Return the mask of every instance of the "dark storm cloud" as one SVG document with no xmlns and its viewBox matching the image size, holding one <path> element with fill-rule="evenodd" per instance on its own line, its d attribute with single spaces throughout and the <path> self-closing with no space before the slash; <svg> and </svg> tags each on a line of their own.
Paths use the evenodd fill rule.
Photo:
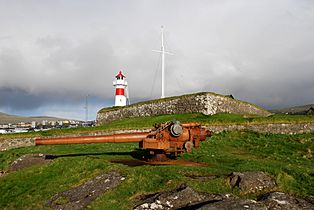
<svg viewBox="0 0 314 210">
<path fill-rule="evenodd" d="M 160 26 L 165 24 L 166 48 L 175 54 L 166 56 L 166 95 L 176 95 L 190 92 L 209 91 L 225 94 L 232 94 L 241 99 L 268 107 L 288 106 L 314 102 L 314 68 L 314 2 L 305 0 L 251 1 L 242 0 L 196 1 L 179 0 L 171 1 L 140 0 L 132 1 L 52 1 L 0 1 L 0 24 L 2 32 L 0 39 L 0 86 L 1 104 L 17 109 L 47 106 L 57 101 L 61 105 L 63 100 L 74 102 L 88 94 L 103 100 L 105 104 L 112 105 L 114 91 L 111 83 L 115 75 L 121 68 L 126 73 L 130 89 L 131 101 L 160 97 L 160 68 L 157 72 L 160 56 L 151 50 L 160 48 Z"/>
<path fill-rule="evenodd" d="M 29 93 L 23 90 L 11 89 L 7 88 L 4 88 L 0 89 L 0 107 L 5 108 L 9 107 L 12 109 L 36 109 L 41 106 L 42 106 L 45 101 L 40 97 L 32 95 Z"/>
<path fill-rule="evenodd" d="M 77 97 L 66 97 L 59 95 L 55 95 L 43 94 L 35 95 L 20 89 L 16 89 L 2 88 L 0 91 L 0 111 L 8 113 L 14 113 L 18 115 L 33 116 L 37 116 L 41 115 L 48 116 L 65 117 L 73 119 L 86 119 L 86 101 L 88 108 L 88 119 L 95 119 L 97 111 L 103 107 L 110 105 L 113 102 L 105 103 L 112 100 L 109 98 L 100 98 L 96 96 L 90 96 L 92 95 Z"/>
<path fill-rule="evenodd" d="M 49 94 L 41 95 L 35 95 L 28 92 L 24 90 L 19 89 L 1 88 L 0 91 L 0 107 L 5 108 L 7 108 L 19 110 L 35 110 L 42 106 L 45 106 L 49 104 L 69 104 L 73 103 L 74 104 L 79 102 L 84 101 L 84 97 L 80 98 L 65 97 L 58 95 L 47 95 Z"/>
</svg>

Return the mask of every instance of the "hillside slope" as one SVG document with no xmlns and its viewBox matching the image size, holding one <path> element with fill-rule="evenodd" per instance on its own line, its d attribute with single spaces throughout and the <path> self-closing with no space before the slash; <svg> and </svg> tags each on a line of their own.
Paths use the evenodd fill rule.
<svg viewBox="0 0 314 210">
<path fill-rule="evenodd" d="M 285 114 L 289 113 L 287 114 L 308 114 L 309 111 L 313 109 L 314 111 L 314 104 L 307 104 L 309 105 L 297 106 L 291 107 L 279 109 L 271 110 L 271 112 L 276 113 Z M 313 112 L 312 114 L 314 114 Z"/>
<path fill-rule="evenodd" d="M 0 112 L 0 124 L 6 124 L 11 123 L 11 124 L 15 123 L 24 122 L 33 122 L 31 121 L 42 122 L 43 120 L 52 121 L 65 120 L 65 119 L 54 117 L 45 116 L 27 117 L 12 115 L 11 115 L 4 113 Z"/>
</svg>

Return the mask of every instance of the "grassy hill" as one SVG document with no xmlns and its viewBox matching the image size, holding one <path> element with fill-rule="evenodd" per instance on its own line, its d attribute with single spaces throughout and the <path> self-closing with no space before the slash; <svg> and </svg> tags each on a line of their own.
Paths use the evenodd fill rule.
<svg viewBox="0 0 314 210">
<path fill-rule="evenodd" d="M 66 120 L 64 119 L 55 117 L 43 116 L 25 117 L 21 116 L 11 115 L 4 113 L 0 112 L 0 124 L 6 124 L 11 123 L 11 124 L 15 123 L 24 122 L 30 122 L 35 121 L 39 123 L 43 121 L 44 120 L 51 121 Z"/>
<path fill-rule="evenodd" d="M 226 178 L 227 174 L 236 171 L 263 171 L 273 176 L 278 185 L 276 190 L 303 197 L 313 195 L 314 183 L 314 165 L 312 151 L 314 151 L 314 134 L 290 135 L 284 135 L 260 134 L 252 132 L 235 132 L 224 132 L 214 136 L 202 143 L 200 148 L 195 150 L 190 154 L 185 154 L 179 159 L 194 161 L 205 164 L 203 167 L 190 167 L 177 165 L 157 166 L 145 165 L 133 167 L 117 163 L 118 160 L 134 160 L 133 155 L 139 152 L 135 149 L 139 146 L 135 143 L 111 144 L 67 145 L 44 146 L 23 148 L 0 152 L 0 170 L 6 171 L 12 162 L 22 155 L 36 153 L 53 154 L 61 156 L 43 165 L 34 165 L 16 172 L 12 172 L 0 178 L 0 209 L 44 209 L 48 200 L 56 194 L 79 185 L 99 175 L 113 170 L 121 173 L 126 179 L 117 187 L 105 193 L 90 205 L 88 209 L 132 209 L 135 196 L 171 189 L 184 183 L 200 191 L 214 193 L 228 193 L 243 197 L 247 197 L 236 190 L 231 188 Z M 211 175 L 217 178 L 202 181 L 190 178 L 194 176 L 208 176 Z M 257 194 L 251 194 L 248 198 L 258 198 Z"/>
<path fill-rule="evenodd" d="M 297 106 L 291 107 L 279 109 L 271 110 L 272 113 L 283 114 L 287 114 L 285 113 L 292 114 L 306 114 L 306 113 L 309 109 L 314 108 L 314 104 L 307 104 L 309 105 Z"/>
</svg>

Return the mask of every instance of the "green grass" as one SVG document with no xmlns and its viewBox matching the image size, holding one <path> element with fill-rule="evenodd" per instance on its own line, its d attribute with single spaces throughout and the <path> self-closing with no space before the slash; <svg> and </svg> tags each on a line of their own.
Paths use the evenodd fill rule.
<svg viewBox="0 0 314 210">
<path fill-rule="evenodd" d="M 293 194 L 305 195 L 314 193 L 314 163 L 311 154 L 314 150 L 314 134 L 298 135 L 260 134 L 249 132 L 232 132 L 230 133 L 222 133 L 213 137 L 210 141 L 204 142 L 201 149 L 193 151 L 192 155 L 184 155 L 184 158 L 197 161 L 206 162 L 210 162 L 217 166 L 217 173 L 227 173 L 236 169 L 240 171 L 250 170 L 257 170 L 266 172 L 272 175 L 277 179 L 280 189 Z"/>
<path fill-rule="evenodd" d="M 182 155 L 182 159 L 206 163 L 207 167 L 161 166 L 147 166 L 129 167 L 124 165 L 110 163 L 110 160 L 132 159 L 130 154 L 137 148 L 137 144 L 130 143 L 120 144 L 57 145 L 22 148 L 6 151 L 0 153 L 0 170 L 6 170 L 11 162 L 21 155 L 32 153 L 65 154 L 82 154 L 82 156 L 70 156 L 57 158 L 46 165 L 35 166 L 12 173 L 0 178 L 0 209 L 43 209 L 47 200 L 57 193 L 78 185 L 106 171 L 115 170 L 119 171 L 126 177 L 125 181 L 115 189 L 108 191 L 91 204 L 90 209 L 131 209 L 133 205 L 132 198 L 144 193 L 150 193 L 175 187 L 180 184 L 185 183 L 200 191 L 217 193 L 222 192 L 232 193 L 241 196 L 238 191 L 232 191 L 226 180 L 225 175 L 235 171 L 262 171 L 268 173 L 276 179 L 278 184 L 278 190 L 302 197 L 314 194 L 314 164 L 312 154 L 314 150 L 314 134 L 290 135 L 261 134 L 252 132 L 233 131 L 235 132 L 223 132 L 214 136 L 202 143 L 200 149 L 194 149 L 192 153 Z M 217 179 L 202 182 L 188 178 L 185 174 L 194 175 L 218 175 Z M 161 116 L 155 121 L 164 120 L 167 116 Z M 250 195 L 254 198 L 259 195 Z"/>
<path fill-rule="evenodd" d="M 276 114 L 271 116 L 265 117 L 256 116 L 252 115 L 242 115 L 223 113 L 218 114 L 210 116 L 199 113 L 193 113 L 191 114 L 184 114 L 162 115 L 150 117 L 137 117 L 114 121 L 109 124 L 105 124 L 100 126 L 84 128 L 56 129 L 40 132 L 35 132 L 19 134 L 0 134 L 0 139 L 21 138 L 27 138 L 49 136 L 55 136 L 77 134 L 87 134 L 91 132 L 104 131 L 109 131 L 123 129 L 130 129 L 151 128 L 156 123 L 160 123 L 168 121 L 174 119 L 178 120 L 182 122 L 198 122 L 204 125 L 219 125 L 242 124 L 248 124 L 281 123 L 307 123 L 309 122 L 314 123 L 314 115 L 290 115 Z"/>
</svg>

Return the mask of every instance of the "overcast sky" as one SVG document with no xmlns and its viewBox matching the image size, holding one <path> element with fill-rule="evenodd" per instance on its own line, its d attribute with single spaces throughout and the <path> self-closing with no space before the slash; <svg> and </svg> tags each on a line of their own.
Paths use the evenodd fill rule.
<svg viewBox="0 0 314 210">
<path fill-rule="evenodd" d="M 194 92 L 209 91 L 221 94 L 232 94 L 236 98 L 256 104 L 266 108 L 276 108 L 314 103 L 314 0 L 308 0 L 135 0 L 26 0 L 0 0 L 0 112 L 24 115 L 46 115 L 84 119 L 85 96 L 89 94 L 89 119 L 94 119 L 97 111 L 102 107 L 114 105 L 114 89 L 111 83 L 119 70 L 123 70 L 128 79 L 131 102 L 157 98 L 161 96 L 160 85 L 160 55 L 151 50 L 160 48 L 160 28 L 163 24 L 165 28 L 166 50 L 175 54 L 166 56 L 166 95 L 171 96 Z"/>
</svg>

